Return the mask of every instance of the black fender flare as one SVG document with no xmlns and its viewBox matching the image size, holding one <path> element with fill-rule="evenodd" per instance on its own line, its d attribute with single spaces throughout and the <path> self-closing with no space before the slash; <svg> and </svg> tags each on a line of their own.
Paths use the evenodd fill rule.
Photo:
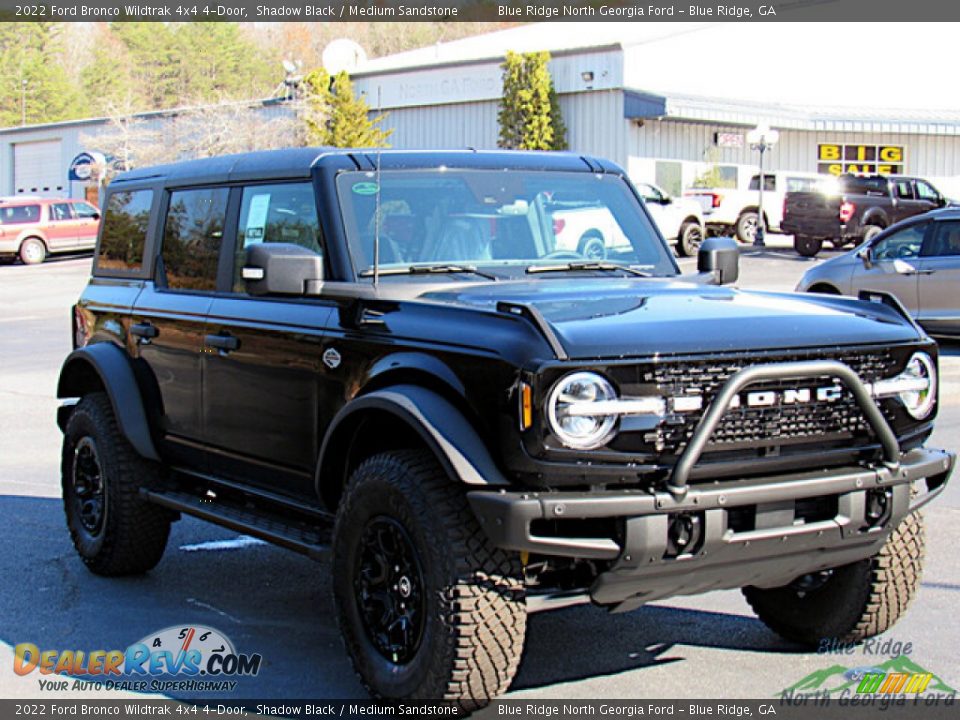
<svg viewBox="0 0 960 720">
<path fill-rule="evenodd" d="M 861 230 L 870 225 L 875 225 L 883 229 L 889 226 L 889 219 L 885 211 L 881 208 L 875 207 L 867 210 L 864 214 L 860 222 Z"/>
<path fill-rule="evenodd" d="M 341 431 L 357 419 L 358 414 L 374 411 L 389 413 L 409 426 L 425 443 L 451 478 L 475 487 L 506 486 L 510 484 L 497 466 L 485 444 L 469 421 L 451 402 L 432 390 L 414 385 L 404 384 L 383 388 L 358 397 L 342 408 L 332 420 L 322 443 L 315 479 L 315 487 L 318 497 L 323 497 L 324 469 L 333 452 L 331 447 L 340 447 L 344 439 Z"/>
<path fill-rule="evenodd" d="M 74 350 L 66 359 L 60 373 L 57 391 L 57 398 L 73 398 L 81 396 L 88 386 L 89 372 L 94 372 L 108 395 L 116 418 L 121 431 L 136 451 L 144 458 L 156 461 L 160 460 L 152 437 L 139 386 L 129 360 L 123 350 L 110 342 L 101 342 Z M 63 430 L 66 423 L 67 414 L 58 414 L 58 422 Z"/>
</svg>

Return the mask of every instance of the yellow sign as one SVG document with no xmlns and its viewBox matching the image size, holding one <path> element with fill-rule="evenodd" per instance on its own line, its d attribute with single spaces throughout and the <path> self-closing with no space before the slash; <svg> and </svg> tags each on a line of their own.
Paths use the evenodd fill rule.
<svg viewBox="0 0 960 720">
<path fill-rule="evenodd" d="M 862 144 L 823 143 L 818 145 L 818 173 L 837 175 L 846 173 L 861 174 L 898 174 L 904 172 L 905 147 L 895 145 Z"/>
</svg>

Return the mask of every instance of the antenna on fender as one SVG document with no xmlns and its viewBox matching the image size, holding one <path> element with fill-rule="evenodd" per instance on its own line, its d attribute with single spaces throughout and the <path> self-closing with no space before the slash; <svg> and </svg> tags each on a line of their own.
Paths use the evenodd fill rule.
<svg viewBox="0 0 960 720">
<path fill-rule="evenodd" d="M 374 248 L 373 283 L 374 288 L 378 287 L 379 281 L 380 244 L 381 224 L 382 220 L 381 215 L 381 148 L 378 143 L 376 156 L 375 177 L 375 181 L 377 189 L 375 199 L 375 225 Z M 377 110 L 378 116 L 381 112 L 382 107 L 381 94 L 381 86 L 378 85 L 377 92 Z"/>
</svg>

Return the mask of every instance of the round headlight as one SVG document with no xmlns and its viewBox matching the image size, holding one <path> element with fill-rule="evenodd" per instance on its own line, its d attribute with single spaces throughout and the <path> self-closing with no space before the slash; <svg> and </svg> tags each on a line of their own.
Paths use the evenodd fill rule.
<svg viewBox="0 0 960 720">
<path fill-rule="evenodd" d="M 554 387 L 548 399 L 547 410 L 549 422 L 551 429 L 565 446 L 576 449 L 586 450 L 598 448 L 606 444 L 612 436 L 617 417 L 612 414 L 590 414 L 590 404 L 616 400 L 616 392 L 611 383 L 601 376 L 590 372 L 576 372 L 561 378 Z"/>
<path fill-rule="evenodd" d="M 921 352 L 916 352 L 910 359 L 900 377 L 907 380 L 915 380 L 920 381 L 918 389 L 907 390 L 899 393 L 899 398 L 911 416 L 919 420 L 926 418 L 931 412 L 935 404 L 937 393 L 937 381 L 935 365 L 928 354 Z M 923 385 L 925 380 L 926 385 L 925 389 L 920 389 Z"/>
</svg>

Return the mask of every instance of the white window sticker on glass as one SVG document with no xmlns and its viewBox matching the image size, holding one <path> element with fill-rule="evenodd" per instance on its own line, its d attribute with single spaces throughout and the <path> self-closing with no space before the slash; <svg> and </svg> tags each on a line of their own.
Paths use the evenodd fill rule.
<svg viewBox="0 0 960 720">
<path fill-rule="evenodd" d="M 244 234 L 244 247 L 262 242 L 264 237 L 271 196 L 269 193 L 264 193 L 253 196 L 250 201 L 246 224 L 246 228 Z"/>
</svg>

